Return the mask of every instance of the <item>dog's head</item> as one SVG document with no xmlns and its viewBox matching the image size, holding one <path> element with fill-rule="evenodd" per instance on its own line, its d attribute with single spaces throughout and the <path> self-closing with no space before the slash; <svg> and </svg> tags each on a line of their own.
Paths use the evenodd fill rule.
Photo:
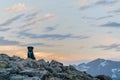
<svg viewBox="0 0 120 80">
<path fill-rule="evenodd" d="M 31 52 L 32 50 L 33 52 L 34 47 L 30 46 L 26 47 L 29 49 L 27 50 Z"/>
</svg>

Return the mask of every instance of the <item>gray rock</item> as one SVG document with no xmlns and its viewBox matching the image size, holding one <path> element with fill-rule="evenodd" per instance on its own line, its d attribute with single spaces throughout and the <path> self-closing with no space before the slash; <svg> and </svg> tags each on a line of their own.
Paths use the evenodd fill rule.
<svg viewBox="0 0 120 80">
<path fill-rule="evenodd" d="M 90 75 L 85 72 L 83 72 L 76 70 L 73 66 L 69 65 L 70 66 L 65 66 L 61 63 L 57 61 L 53 60 L 50 63 L 45 61 L 46 60 L 41 59 L 37 61 L 32 59 L 23 59 L 19 57 L 16 56 L 10 57 L 6 55 L 2 54 L 0 54 L 0 80 L 100 80 L 100 78 L 96 77 L 96 78 Z"/>
<path fill-rule="evenodd" d="M 0 68 L 9 68 L 10 67 L 8 61 L 0 61 Z"/>
<path fill-rule="evenodd" d="M 0 69 L 0 80 L 9 80 L 10 74 L 10 72 L 9 72 L 5 69 Z"/>
<path fill-rule="evenodd" d="M 53 59 L 49 65 L 53 67 L 58 67 L 56 66 L 61 67 L 63 66 L 63 64 L 57 61 L 54 60 Z"/>
<path fill-rule="evenodd" d="M 19 57 L 14 55 L 15 56 L 13 56 L 9 58 L 11 61 L 17 61 L 24 60 Z"/>
<path fill-rule="evenodd" d="M 31 77 L 38 76 L 40 76 L 40 71 L 32 68 L 26 68 L 28 69 L 24 69 L 24 70 L 19 72 L 19 74 L 23 75 L 27 75 Z"/>
<path fill-rule="evenodd" d="M 10 58 L 8 55 L 4 54 L 0 54 L 0 61 L 9 61 L 9 57 Z"/>
<path fill-rule="evenodd" d="M 111 80 L 113 79 L 108 76 L 104 75 L 98 75 L 95 77 L 101 80 Z"/>
<path fill-rule="evenodd" d="M 22 80 L 42 80 L 38 77 L 27 77 Z"/>
<path fill-rule="evenodd" d="M 39 66 L 40 67 L 44 67 L 48 66 L 48 65 L 47 61 L 46 63 L 44 59 L 39 59 L 37 62 L 37 63 Z"/>
<path fill-rule="evenodd" d="M 23 80 L 25 77 L 26 76 L 16 75 L 12 75 L 10 78 L 10 80 Z"/>
</svg>

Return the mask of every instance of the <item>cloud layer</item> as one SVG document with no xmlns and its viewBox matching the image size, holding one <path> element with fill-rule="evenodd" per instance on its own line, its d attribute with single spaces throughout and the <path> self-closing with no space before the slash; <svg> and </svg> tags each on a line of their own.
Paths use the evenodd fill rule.
<svg viewBox="0 0 120 80">
<path fill-rule="evenodd" d="M 25 4 L 21 3 L 17 3 L 19 4 L 16 4 L 10 7 L 5 9 L 4 11 L 6 12 L 10 12 L 23 11 L 28 9 L 28 8 Z"/>
<path fill-rule="evenodd" d="M 100 26 L 106 27 L 110 27 L 119 28 L 120 27 L 120 23 L 114 22 L 109 22 Z"/>
<path fill-rule="evenodd" d="M 95 48 L 99 48 L 105 50 L 113 50 L 120 51 L 120 44 L 111 44 L 109 45 L 101 45 L 93 47 Z"/>
<path fill-rule="evenodd" d="M 4 39 L 4 37 L 0 37 L 0 46 L 9 45 L 18 45 L 21 44 L 17 41 L 13 41 Z"/>
</svg>

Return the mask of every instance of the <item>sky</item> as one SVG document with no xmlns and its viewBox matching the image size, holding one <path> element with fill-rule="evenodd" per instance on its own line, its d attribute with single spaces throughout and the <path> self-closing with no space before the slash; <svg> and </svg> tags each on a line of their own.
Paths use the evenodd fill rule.
<svg viewBox="0 0 120 80">
<path fill-rule="evenodd" d="M 4 53 L 9 55 L 12 56 L 14 55 L 19 56 L 23 58 L 27 58 L 27 46 L 34 46 L 34 54 L 37 59 L 41 59 L 42 58 L 46 60 L 51 60 L 53 59 L 62 62 L 67 65 L 70 64 L 77 64 L 83 62 L 85 62 L 99 58 L 115 60 L 120 60 L 120 38 L 119 34 L 120 30 L 120 21 L 119 23 L 120 17 L 120 0 L 13 0 L 7 1 L 9 0 L 4 0 L 0 2 L 0 53 Z"/>
</svg>

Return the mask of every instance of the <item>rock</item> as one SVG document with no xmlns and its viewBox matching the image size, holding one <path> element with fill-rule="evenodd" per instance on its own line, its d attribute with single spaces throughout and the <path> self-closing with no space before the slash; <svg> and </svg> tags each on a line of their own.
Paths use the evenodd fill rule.
<svg viewBox="0 0 120 80">
<path fill-rule="evenodd" d="M 8 68 L 9 67 L 9 63 L 6 61 L 0 61 L 0 68 Z"/>
<path fill-rule="evenodd" d="M 0 61 L 9 61 L 9 57 L 10 58 L 8 55 L 4 54 L 0 54 Z"/>
<path fill-rule="evenodd" d="M 9 80 L 10 74 L 11 73 L 7 71 L 6 68 L 4 69 L 0 69 L 0 80 Z"/>
<path fill-rule="evenodd" d="M 102 75 L 98 75 L 95 77 L 101 80 L 113 80 L 108 76 Z"/>
<path fill-rule="evenodd" d="M 44 59 L 40 59 L 36 62 L 38 63 L 39 67 L 44 67 L 48 66 L 48 65 L 47 61 L 46 63 Z"/>
<path fill-rule="evenodd" d="M 28 58 L 28 59 L 21 61 L 21 65 L 25 66 L 24 67 L 36 68 L 40 67 L 39 66 L 36 60 L 35 60 Z"/>
<path fill-rule="evenodd" d="M 40 78 L 35 76 L 33 77 L 24 76 L 18 75 L 14 75 L 10 77 L 10 80 L 42 80 Z"/>
<path fill-rule="evenodd" d="M 59 67 L 63 66 L 63 64 L 54 60 L 53 59 L 49 65 L 50 66 L 55 67 Z"/>
<path fill-rule="evenodd" d="M 62 66 L 63 68 L 63 64 L 54 60 L 52 60 L 49 65 L 50 66 L 46 68 L 47 70 L 55 74 L 63 71 Z"/>
<path fill-rule="evenodd" d="M 38 77 L 27 77 L 29 78 L 25 78 L 22 80 L 42 80 Z"/>
<path fill-rule="evenodd" d="M 26 77 L 24 76 L 18 75 L 14 75 L 10 77 L 10 80 L 22 80 Z"/>
<path fill-rule="evenodd" d="M 26 69 L 24 69 L 24 70 L 19 72 L 19 74 L 24 75 L 28 75 L 29 77 L 40 76 L 41 76 L 40 71 L 36 69 L 30 68 Z"/>
<path fill-rule="evenodd" d="M 8 73 L 0 73 L 0 80 L 9 80 L 10 74 Z"/>
<path fill-rule="evenodd" d="M 14 55 L 15 56 L 10 57 L 10 60 L 13 61 L 17 61 L 24 60 L 19 57 Z"/>
<path fill-rule="evenodd" d="M 85 72 L 83 72 L 76 70 L 73 66 L 69 65 L 70 66 L 65 66 L 61 63 L 57 61 L 53 60 L 50 63 L 45 61 L 44 59 L 37 60 L 31 59 L 23 59 L 19 57 L 16 56 L 10 57 L 6 55 L 2 54 L 0 54 L 0 80 L 100 80 L 101 77 L 98 76 L 94 77 L 90 75 Z M 111 80 L 108 77 L 104 76 L 105 79 L 103 80 Z"/>
</svg>

